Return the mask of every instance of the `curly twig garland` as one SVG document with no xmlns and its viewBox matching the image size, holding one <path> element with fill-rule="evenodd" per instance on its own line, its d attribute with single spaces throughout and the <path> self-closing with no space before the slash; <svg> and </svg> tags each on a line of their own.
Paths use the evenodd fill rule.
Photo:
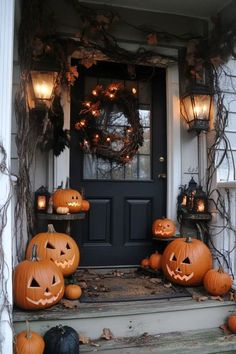
<svg viewBox="0 0 236 354">
<path fill-rule="evenodd" d="M 119 164 L 125 164 L 131 160 L 137 152 L 139 148 L 143 143 L 143 129 L 140 120 L 135 87 L 131 91 L 116 83 L 112 83 L 105 89 L 100 85 L 93 89 L 89 97 L 83 103 L 84 108 L 79 112 L 79 120 L 75 126 L 79 133 L 80 143 L 82 148 L 85 152 L 89 152 L 100 158 Z"/>
</svg>

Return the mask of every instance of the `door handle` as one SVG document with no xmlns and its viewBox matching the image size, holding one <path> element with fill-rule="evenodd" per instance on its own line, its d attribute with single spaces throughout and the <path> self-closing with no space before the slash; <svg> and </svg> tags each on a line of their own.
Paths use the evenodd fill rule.
<svg viewBox="0 0 236 354">
<path fill-rule="evenodd" d="M 160 173 L 159 175 L 158 173 L 158 178 L 161 179 L 166 179 L 167 178 L 167 174 L 165 173 Z"/>
</svg>

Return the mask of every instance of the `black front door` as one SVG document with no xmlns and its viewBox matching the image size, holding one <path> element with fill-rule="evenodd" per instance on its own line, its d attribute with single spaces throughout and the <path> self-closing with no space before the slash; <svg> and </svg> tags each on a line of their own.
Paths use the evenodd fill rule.
<svg viewBox="0 0 236 354">
<path fill-rule="evenodd" d="M 166 113 L 165 82 L 165 69 L 137 66 L 131 78 L 127 73 L 127 65 L 101 62 L 89 69 L 78 67 L 79 77 L 72 88 L 71 97 L 71 124 L 72 139 L 70 161 L 70 177 L 71 187 L 79 190 L 84 189 L 86 199 L 88 199 L 91 207 L 84 221 L 75 222 L 72 227 L 72 234 L 79 244 L 81 253 L 81 265 L 88 266 L 138 265 L 141 259 L 152 251 L 152 241 L 151 228 L 153 220 L 166 215 Z M 144 143 L 132 161 L 120 168 L 113 168 L 111 163 L 95 157 L 80 150 L 77 132 L 74 128 L 81 106 L 81 102 L 97 84 L 107 85 L 113 82 L 121 82 L 126 87 L 136 87 L 139 103 L 139 111 L 144 133 Z"/>
</svg>

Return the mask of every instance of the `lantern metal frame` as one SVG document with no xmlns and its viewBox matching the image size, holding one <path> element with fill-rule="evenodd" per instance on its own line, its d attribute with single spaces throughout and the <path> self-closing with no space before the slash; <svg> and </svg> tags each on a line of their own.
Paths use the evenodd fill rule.
<svg viewBox="0 0 236 354">
<path fill-rule="evenodd" d="M 187 87 L 185 94 L 181 98 L 181 114 L 187 123 L 189 127 L 188 132 L 194 131 L 198 134 L 204 131 L 209 131 L 209 125 L 213 99 L 213 94 L 209 86 L 201 84 L 193 84 Z M 201 98 L 203 101 L 203 98 L 207 98 L 208 102 L 205 103 L 205 112 L 203 108 L 198 106 L 199 102 L 197 101 Z M 191 104 L 190 109 L 187 109 L 187 104 Z"/>
</svg>

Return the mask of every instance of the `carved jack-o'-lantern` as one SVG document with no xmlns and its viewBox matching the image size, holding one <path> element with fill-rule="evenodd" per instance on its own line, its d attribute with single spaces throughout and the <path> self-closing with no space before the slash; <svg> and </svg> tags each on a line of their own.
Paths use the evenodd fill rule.
<svg viewBox="0 0 236 354">
<path fill-rule="evenodd" d="M 13 287 L 14 301 L 16 305 L 23 309 L 29 310 L 33 310 L 47 308 L 59 302 L 63 296 L 64 292 L 64 279 L 62 273 L 52 261 L 48 260 L 40 260 L 37 258 L 36 251 L 37 246 L 35 244 L 32 251 L 32 259 L 23 261 L 17 265 L 14 271 L 13 282 Z"/>
<path fill-rule="evenodd" d="M 66 276 L 73 274 L 76 270 L 79 264 L 80 258 L 80 254 L 79 249 L 76 243 L 73 238 L 66 234 L 62 233 L 57 233 L 52 225 L 48 225 L 48 232 L 40 233 L 34 236 L 30 242 L 27 249 L 26 254 L 26 258 L 30 259 L 32 251 L 33 244 L 37 244 L 38 254 L 39 258 L 44 259 L 49 259 L 53 261 L 60 269 L 63 275 Z"/>
<path fill-rule="evenodd" d="M 166 238 L 171 237 L 175 234 L 176 229 L 176 225 L 175 224 L 171 219 L 164 218 L 162 219 L 157 219 L 153 222 L 152 227 L 152 233 L 154 237 Z"/>
<path fill-rule="evenodd" d="M 212 257 L 209 248 L 201 241 L 196 239 L 186 238 L 180 238 L 171 242 L 166 248 L 163 253 L 162 258 L 162 268 L 165 275 L 171 282 L 183 285 L 199 285 L 202 281 L 204 276 L 208 270 L 212 268 Z"/>
<path fill-rule="evenodd" d="M 70 213 L 76 213 L 80 211 L 81 210 L 82 198 L 80 193 L 76 190 L 68 188 L 69 189 L 60 189 L 56 190 L 53 194 L 53 206 L 55 210 L 59 207 L 68 207 Z"/>
</svg>

